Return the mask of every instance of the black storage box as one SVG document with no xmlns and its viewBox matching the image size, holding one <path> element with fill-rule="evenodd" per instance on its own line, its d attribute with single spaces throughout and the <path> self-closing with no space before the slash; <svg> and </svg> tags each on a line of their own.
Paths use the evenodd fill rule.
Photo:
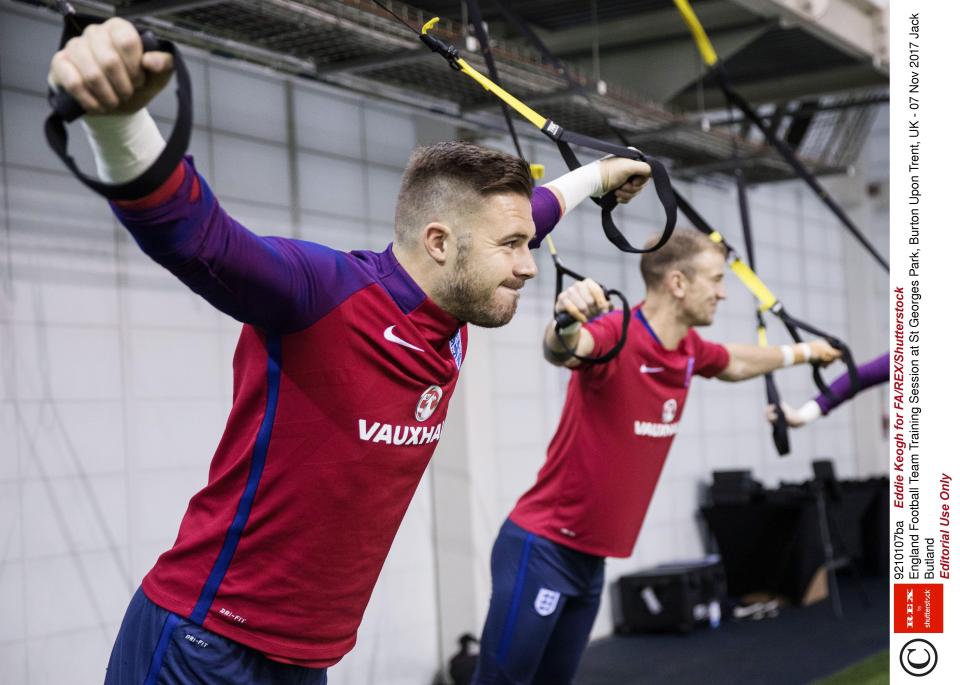
<svg viewBox="0 0 960 685">
<path fill-rule="evenodd" d="M 722 563 L 716 555 L 703 560 L 671 563 L 621 577 L 618 581 L 614 604 L 614 620 L 617 633 L 650 632 L 689 632 L 699 625 L 719 625 L 721 611 L 726 595 L 726 580 Z"/>
</svg>

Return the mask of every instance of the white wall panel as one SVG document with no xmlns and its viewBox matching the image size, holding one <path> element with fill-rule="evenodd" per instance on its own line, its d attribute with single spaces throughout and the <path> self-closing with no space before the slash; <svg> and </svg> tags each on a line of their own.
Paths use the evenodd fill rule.
<svg viewBox="0 0 960 685">
<path fill-rule="evenodd" d="M 290 180 L 287 148 L 275 144 L 259 142 L 216 132 L 213 136 L 213 163 L 216 175 L 215 192 L 221 197 L 280 205 L 288 204 L 290 196 Z"/>
<path fill-rule="evenodd" d="M 326 90 L 303 86 L 295 86 L 295 107 L 296 137 L 298 146 L 307 149 L 332 153 L 343 156 L 359 159 L 363 157 L 363 124 L 362 115 L 364 110 L 360 101 L 354 98 L 332 95 Z"/>
<path fill-rule="evenodd" d="M 249 67 L 236 68 L 217 65 L 211 65 L 208 72 L 209 90 L 206 94 L 211 103 L 211 118 L 219 130 L 283 144 L 287 138 L 287 123 L 283 82 L 275 77 L 253 72 Z"/>
</svg>

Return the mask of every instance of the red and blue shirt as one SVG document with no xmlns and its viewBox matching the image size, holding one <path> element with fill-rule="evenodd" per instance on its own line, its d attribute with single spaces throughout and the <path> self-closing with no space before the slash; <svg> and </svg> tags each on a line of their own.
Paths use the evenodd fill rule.
<svg viewBox="0 0 960 685">
<path fill-rule="evenodd" d="M 693 375 L 712 377 L 724 370 L 730 361 L 725 347 L 705 341 L 691 328 L 675 349 L 665 349 L 643 316 L 640 305 L 627 314 L 634 317 L 628 330 L 628 340 L 620 354 L 607 364 L 581 364 L 572 372 L 558 428 L 548 447 L 547 458 L 534 486 L 522 496 L 509 517 L 514 523 L 529 531 L 570 548 L 598 556 L 630 557 L 674 437 L 678 430 Z M 620 336 L 623 312 L 615 311 L 586 324 L 596 343 L 592 356 L 602 355 L 614 346 Z"/>
<path fill-rule="evenodd" d="M 432 302 L 397 261 L 391 250 L 343 252 L 305 241 L 256 235 L 231 219 L 188 160 L 160 190 L 142 201 L 114 204 L 115 213 L 146 253 L 220 310 L 244 322 L 235 353 L 233 406 L 211 463 L 208 484 L 191 499 L 173 547 L 162 555 L 142 583 L 144 592 L 155 604 L 277 660 L 317 667 L 331 666 L 353 647 L 362 615 L 401 521 L 443 430 L 447 409 L 467 347 L 467 327 Z M 538 240 L 554 227 L 561 210 L 550 190 L 537 189 L 532 200 Z"/>
</svg>

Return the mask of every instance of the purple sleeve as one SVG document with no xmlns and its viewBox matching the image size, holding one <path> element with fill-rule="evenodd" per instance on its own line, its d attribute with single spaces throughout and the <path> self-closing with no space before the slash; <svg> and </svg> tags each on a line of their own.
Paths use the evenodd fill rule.
<svg viewBox="0 0 960 685">
<path fill-rule="evenodd" d="M 114 205 L 112 209 L 145 253 L 218 309 L 242 322 L 283 333 L 301 330 L 319 319 L 349 292 L 363 286 L 363 276 L 353 265 L 349 255 L 317 244 L 284 238 L 257 236 L 230 217 L 220 206 L 210 189 L 188 160 L 184 180 L 172 198 L 153 208 L 132 210 Z"/>
<path fill-rule="evenodd" d="M 538 248 L 543 240 L 553 229 L 561 218 L 561 209 L 559 201 L 552 191 L 543 186 L 539 186 L 534 189 L 531 199 L 533 218 L 536 229 L 535 237 L 529 242 L 530 248 Z"/>
<path fill-rule="evenodd" d="M 889 378 L 889 351 L 858 367 L 859 391 L 869 388 L 882 383 L 888 382 Z M 834 400 L 823 393 L 814 399 L 824 415 L 845 401 L 853 397 L 849 374 L 845 373 L 830 385 L 830 391 L 836 398 Z"/>
</svg>

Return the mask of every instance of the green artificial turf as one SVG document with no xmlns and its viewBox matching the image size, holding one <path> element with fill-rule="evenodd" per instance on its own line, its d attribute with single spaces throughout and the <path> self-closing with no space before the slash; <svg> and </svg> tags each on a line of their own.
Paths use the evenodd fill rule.
<svg viewBox="0 0 960 685">
<path fill-rule="evenodd" d="M 890 681 L 889 674 L 889 652 L 884 650 L 826 678 L 816 681 L 811 685 L 888 685 Z"/>
</svg>

